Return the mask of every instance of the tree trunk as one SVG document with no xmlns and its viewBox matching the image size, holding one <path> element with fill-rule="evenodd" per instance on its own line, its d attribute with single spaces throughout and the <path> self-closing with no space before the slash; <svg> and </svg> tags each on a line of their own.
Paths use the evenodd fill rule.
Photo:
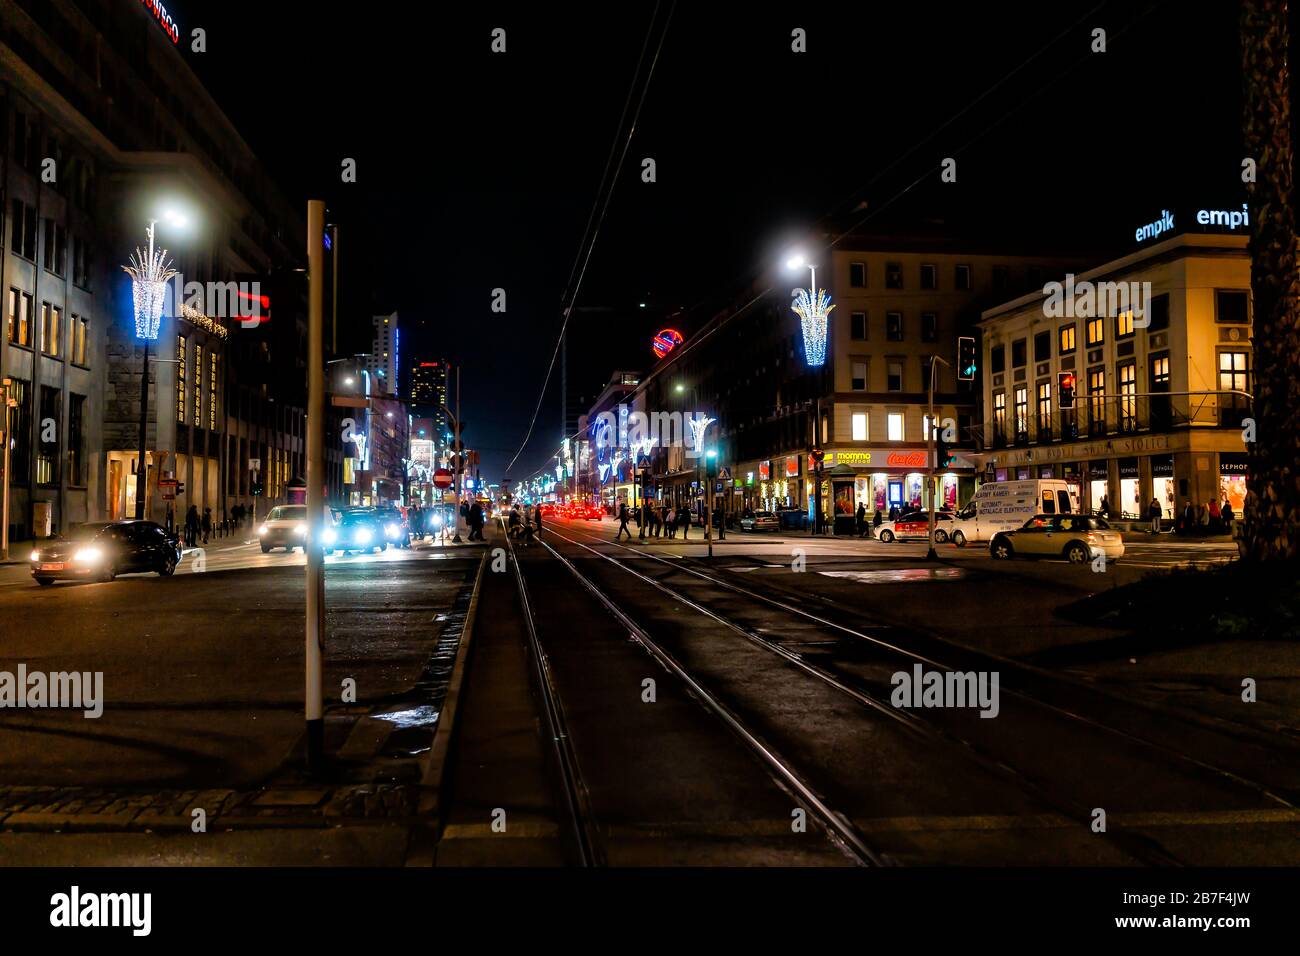
<svg viewBox="0 0 1300 956">
<path fill-rule="evenodd" d="M 1298 310 L 1297 241 L 1295 217 L 1292 205 L 1293 159 L 1290 122 L 1287 0 L 1243 0 L 1240 22 L 1244 92 L 1243 129 L 1247 156 L 1256 162 L 1256 183 L 1246 183 L 1251 217 L 1250 253 L 1253 306 L 1254 399 L 1253 412 L 1258 440 L 1249 444 L 1250 475 L 1244 513 L 1245 528 L 1241 556 L 1256 561 L 1300 558 L 1300 373 L 1300 314 Z"/>
</svg>

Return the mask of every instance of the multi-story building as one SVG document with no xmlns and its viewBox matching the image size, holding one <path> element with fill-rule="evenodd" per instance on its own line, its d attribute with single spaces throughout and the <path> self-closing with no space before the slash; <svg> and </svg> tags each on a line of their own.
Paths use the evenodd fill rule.
<svg viewBox="0 0 1300 956">
<path fill-rule="evenodd" d="M 376 383 L 376 393 L 387 395 L 397 395 L 399 390 L 400 359 L 400 335 L 398 314 L 395 312 L 388 315 L 376 316 L 372 317 L 373 333 L 370 353 L 368 359 L 368 368 Z"/>
<path fill-rule="evenodd" d="M 449 421 L 443 407 L 447 405 L 447 391 L 449 364 L 444 360 L 416 360 L 411 369 L 411 382 L 410 397 L 415 415 L 430 419 L 430 437 L 436 442 L 437 447 L 445 451 L 448 447 Z"/>
<path fill-rule="evenodd" d="M 975 335 L 979 310 L 1014 289 L 1037 287 L 1064 264 L 1061 257 L 1032 254 L 915 230 L 912 234 L 826 236 L 816 245 L 832 250 L 815 261 L 817 286 L 829 292 L 833 300 L 823 366 L 809 367 L 799 319 L 791 309 L 791 288 L 810 283 L 809 270 L 766 274 L 748 293 L 691 335 L 647 376 L 646 401 L 649 408 L 706 414 L 718 420 L 707 441 L 718 450 L 722 475 L 715 486 L 715 508 L 733 514 L 746 508 L 813 512 L 812 471 L 807 453 L 816 446 L 823 450 L 822 513 L 848 519 L 861 503 L 868 513 L 929 503 L 925 488 L 931 367 L 935 368 L 934 417 L 958 455 L 940 479 L 941 504 L 959 504 L 974 490 L 975 460 L 961 451 L 975 448 L 972 433 L 979 393 L 975 383 L 958 379 L 956 355 L 959 335 Z M 698 506 L 699 478 L 694 462 L 673 459 L 670 450 L 658 456 L 655 494 Z"/>
<path fill-rule="evenodd" d="M 564 497 L 575 495 L 584 500 L 598 499 L 608 507 L 616 507 L 619 502 L 635 503 L 636 464 L 627 441 L 627 423 L 633 411 L 641 408 L 635 396 L 642 376 L 634 371 L 614 371 L 603 389 L 585 415 L 579 416 L 575 432 L 565 438 L 560 454 L 562 458 L 567 445 L 573 466 L 569 473 L 576 472 L 576 483 L 560 490 Z"/>
<path fill-rule="evenodd" d="M 14 463 L 9 476 L 12 534 L 25 537 L 47 514 L 52 531 L 83 521 L 134 515 L 137 467 L 147 468 L 145 515 L 161 520 L 192 505 L 219 514 L 236 503 L 251 504 L 254 462 L 267 498 L 282 498 L 290 476 L 302 474 L 302 387 L 290 370 L 305 369 L 298 331 L 302 318 L 297 293 L 277 296 L 272 322 L 237 323 L 206 294 L 199 307 L 171 302 L 148 352 L 146 462 L 138 462 L 144 342 L 135 337 L 131 284 L 120 268 L 144 241 L 147 222 L 157 219 L 156 237 L 186 281 L 228 289 L 235 280 L 265 280 L 268 286 L 302 259 L 302 222 L 270 183 L 248 145 L 189 69 L 169 29 L 146 5 L 93 0 L 5 0 L 0 25 L 0 187 L 6 219 L 1 224 L 0 284 L 6 307 L 6 333 L 0 342 L 0 370 L 15 383 Z M 164 498 L 158 480 L 166 474 L 185 486 L 173 502 Z M 185 213 L 184 230 L 162 214 L 168 205 Z"/>
<path fill-rule="evenodd" d="M 981 427 L 986 448 L 986 476 L 994 480 L 1061 476 L 1080 485 L 1085 507 L 1098 510 L 1105 496 L 1112 515 L 1145 516 L 1154 498 L 1169 519 L 1189 501 L 1194 505 L 1227 499 L 1239 515 L 1245 498 L 1246 458 L 1243 429 L 1253 393 L 1249 261 L 1245 235 L 1188 233 L 1163 240 L 1076 276 L 1056 297 L 1040 290 L 983 312 L 984 416 Z M 1074 385 L 1073 408 L 1061 408 L 1061 375 Z"/>
</svg>

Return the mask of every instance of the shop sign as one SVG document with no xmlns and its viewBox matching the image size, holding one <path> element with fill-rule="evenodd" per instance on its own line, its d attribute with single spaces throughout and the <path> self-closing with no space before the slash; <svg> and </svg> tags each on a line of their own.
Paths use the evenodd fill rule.
<svg viewBox="0 0 1300 956">
<path fill-rule="evenodd" d="M 1220 463 L 1220 472 L 1224 474 L 1240 474 L 1245 475 L 1249 474 L 1249 460 L 1247 455 L 1239 453 L 1221 453 L 1219 457 Z"/>
<path fill-rule="evenodd" d="M 769 480 L 771 476 L 771 462 L 769 461 L 759 462 L 759 478 L 764 481 Z"/>
<path fill-rule="evenodd" d="M 1174 477 L 1174 466 L 1172 457 L 1165 457 L 1163 458 L 1152 458 L 1152 473 L 1153 477 Z"/>
<path fill-rule="evenodd" d="M 1121 459 L 1118 466 L 1120 479 L 1131 478 L 1137 478 L 1139 475 L 1137 458 Z"/>
<path fill-rule="evenodd" d="M 799 467 L 799 456 L 794 456 L 786 459 L 786 474 L 787 478 L 794 477 L 798 477 L 800 472 Z"/>
</svg>

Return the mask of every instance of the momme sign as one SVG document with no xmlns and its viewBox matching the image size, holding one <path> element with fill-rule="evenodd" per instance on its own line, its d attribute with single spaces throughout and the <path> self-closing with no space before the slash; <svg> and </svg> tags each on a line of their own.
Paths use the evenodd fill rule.
<svg viewBox="0 0 1300 956">
<path fill-rule="evenodd" d="M 179 44 L 179 27 L 160 0 L 141 0 L 142 4 L 149 10 L 175 44 Z"/>
</svg>

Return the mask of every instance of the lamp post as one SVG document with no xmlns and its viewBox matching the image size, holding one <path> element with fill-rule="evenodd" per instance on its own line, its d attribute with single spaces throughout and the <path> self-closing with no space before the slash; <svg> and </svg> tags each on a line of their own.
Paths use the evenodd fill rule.
<svg viewBox="0 0 1300 956">
<path fill-rule="evenodd" d="M 10 378 L 6 377 L 0 383 L 0 406 L 3 410 L 3 429 L 0 436 L 3 440 L 3 487 L 0 492 L 4 498 L 0 507 L 0 560 L 7 561 L 9 557 L 10 466 L 11 460 L 10 452 L 12 437 L 10 428 L 11 418 L 11 409 L 17 405 L 17 400 L 11 395 L 13 383 Z"/>
<path fill-rule="evenodd" d="M 138 458 L 137 463 L 135 517 L 141 521 L 145 515 L 145 499 L 147 491 L 147 467 L 146 462 L 149 367 L 149 342 L 157 340 L 165 301 L 166 283 L 178 273 L 172 268 L 165 249 L 155 250 L 155 231 L 157 219 L 150 219 L 146 231 L 148 245 L 147 252 L 138 248 L 131 254 L 129 265 L 121 267 L 132 277 L 133 310 L 136 327 L 136 337 L 144 342 L 144 353 L 142 363 Z M 183 223 L 177 215 L 169 214 L 174 222 Z"/>
</svg>

